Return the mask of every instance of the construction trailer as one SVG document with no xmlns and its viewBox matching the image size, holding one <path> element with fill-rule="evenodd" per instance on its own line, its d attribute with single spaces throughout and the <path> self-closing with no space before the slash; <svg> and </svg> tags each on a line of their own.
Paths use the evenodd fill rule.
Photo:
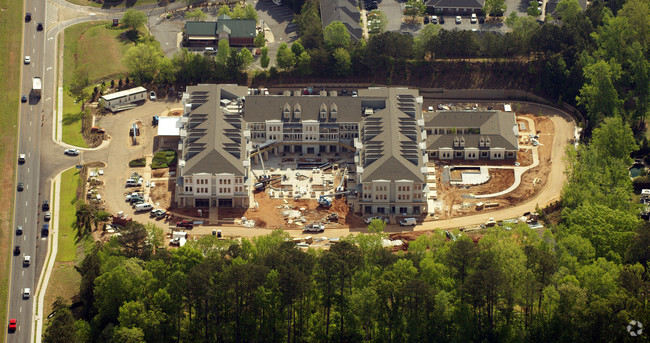
<svg viewBox="0 0 650 343">
<path fill-rule="evenodd" d="M 104 95 L 100 98 L 99 102 L 101 106 L 108 110 L 112 112 L 116 112 L 129 109 L 136 107 L 136 102 L 145 102 L 147 95 L 147 91 L 143 86 L 134 88 L 110 94 Z"/>
</svg>

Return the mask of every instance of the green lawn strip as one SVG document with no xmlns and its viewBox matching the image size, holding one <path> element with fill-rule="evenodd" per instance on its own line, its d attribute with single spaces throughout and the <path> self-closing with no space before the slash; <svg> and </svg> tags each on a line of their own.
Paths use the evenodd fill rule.
<svg viewBox="0 0 650 343">
<path fill-rule="evenodd" d="M 124 8 L 128 4 L 129 7 L 158 3 L 159 0 L 134 0 L 136 1 L 128 0 L 124 0 L 118 4 L 104 7 L 105 8 L 109 7 L 112 8 Z M 94 1 L 86 0 L 67 0 L 68 2 L 79 5 L 86 6 L 95 7 L 99 8 L 104 6 L 104 4 L 101 4 Z"/>
<path fill-rule="evenodd" d="M 176 160 L 176 152 L 171 150 L 164 150 L 156 153 L 152 159 L 151 168 L 153 169 L 166 168 L 176 163 L 175 158 Z"/>
<path fill-rule="evenodd" d="M 76 253 L 77 230 L 73 227 L 76 220 L 76 206 L 77 200 L 76 191 L 80 180 L 78 172 L 75 168 L 71 168 L 61 174 L 60 208 L 59 211 L 58 245 L 56 262 L 70 262 L 74 261 Z"/>
<path fill-rule="evenodd" d="M 79 103 L 75 104 L 71 95 L 64 89 L 63 96 L 63 114 L 62 137 L 63 142 L 76 146 L 84 148 L 87 148 L 88 146 L 81 133 L 82 125 L 82 117 L 81 104 Z"/>
<path fill-rule="evenodd" d="M 0 304 L 0 320 L 7 324 L 7 307 L 11 259 L 13 250 L 11 244 L 14 231 L 12 227 L 12 220 L 14 208 L 14 183 L 16 160 L 18 118 L 20 102 L 20 73 L 22 69 L 22 58 L 21 54 L 23 15 L 23 1 L 7 0 L 0 0 L 0 7 L 2 11 L 0 18 L 0 47 L 4 53 L 4 57 L 0 59 L 0 120 L 0 143 L 3 147 L 0 159 L 2 181 L 0 187 L 0 247 L 4 250 L 0 255 Z M 5 341 L 6 330 L 1 330 L 0 335 L 0 341 Z"/>
</svg>

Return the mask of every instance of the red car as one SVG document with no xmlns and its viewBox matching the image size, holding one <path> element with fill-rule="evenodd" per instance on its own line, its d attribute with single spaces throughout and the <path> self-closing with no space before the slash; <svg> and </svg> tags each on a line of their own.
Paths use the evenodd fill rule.
<svg viewBox="0 0 650 343">
<path fill-rule="evenodd" d="M 192 228 L 193 226 L 193 222 L 185 220 L 178 222 L 176 224 L 177 227 L 181 227 Z"/>
<path fill-rule="evenodd" d="M 15 319 L 10 319 L 8 329 L 12 332 L 16 330 L 17 324 L 17 320 Z"/>
</svg>

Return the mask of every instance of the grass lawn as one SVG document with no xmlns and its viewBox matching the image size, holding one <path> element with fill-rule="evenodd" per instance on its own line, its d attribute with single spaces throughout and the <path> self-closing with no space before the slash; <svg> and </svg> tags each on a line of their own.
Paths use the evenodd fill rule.
<svg viewBox="0 0 650 343">
<path fill-rule="evenodd" d="M 76 218 L 76 205 L 77 201 L 76 192 L 80 180 L 78 172 L 75 168 L 71 168 L 62 173 L 61 177 L 60 206 L 59 214 L 58 243 L 58 249 L 56 258 L 56 262 L 74 262 L 76 253 L 77 230 L 73 228 Z"/>
<path fill-rule="evenodd" d="M 81 275 L 74 268 L 74 263 L 70 262 L 55 262 L 46 292 L 44 300 L 44 308 L 43 317 L 46 318 L 52 312 L 52 305 L 58 296 L 62 297 L 70 304 L 74 303 L 73 297 L 78 294 L 81 280 Z M 47 319 L 45 323 L 47 326 Z"/>
<path fill-rule="evenodd" d="M 10 247 L 13 236 L 12 222 L 14 199 L 14 181 L 16 161 L 17 130 L 20 90 L 20 74 L 22 67 L 21 45 L 22 41 L 22 22 L 23 2 L 12 0 L 0 0 L 0 7 L 2 11 L 0 18 L 0 48 L 4 53 L 4 57 L 0 59 L 0 112 L 0 144 L 3 148 L 0 155 L 0 203 L 0 320 L 7 324 L 7 307 L 10 259 L 12 252 Z M 5 341 L 6 330 L 0 330 L 0 341 Z"/>
<path fill-rule="evenodd" d="M 130 0 L 114 1 L 115 4 L 111 3 L 110 5 L 106 4 L 101 4 L 94 1 L 86 0 L 67 0 L 67 1 L 78 5 L 95 7 L 112 8 L 116 7 L 119 8 L 129 7 L 146 5 L 149 4 L 153 4 L 158 2 L 158 0 Z"/>
<path fill-rule="evenodd" d="M 126 29 L 115 30 L 105 28 L 109 21 L 94 21 L 75 25 L 65 29 L 64 37 L 64 68 L 63 72 L 64 86 L 71 80 L 77 68 L 87 70 L 89 79 L 91 83 L 110 77 L 119 77 L 127 72 L 126 68 L 122 65 L 121 60 L 126 51 L 135 44 L 125 37 Z"/>
<path fill-rule="evenodd" d="M 63 142 L 76 146 L 84 148 L 87 148 L 88 146 L 81 133 L 82 123 L 82 118 L 81 103 L 74 104 L 74 99 L 67 91 L 63 91 L 63 117 L 62 138 Z"/>
</svg>

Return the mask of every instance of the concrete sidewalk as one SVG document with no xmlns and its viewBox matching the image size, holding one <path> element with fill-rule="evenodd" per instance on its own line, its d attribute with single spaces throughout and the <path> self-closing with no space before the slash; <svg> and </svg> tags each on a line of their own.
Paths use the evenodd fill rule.
<svg viewBox="0 0 650 343">
<path fill-rule="evenodd" d="M 34 303 L 33 314 L 34 312 L 34 328 L 32 334 L 31 342 L 41 343 L 43 333 L 44 305 L 44 299 L 51 274 L 55 263 L 58 250 L 58 235 L 60 203 L 61 174 L 58 174 L 52 181 L 52 188 L 56 191 L 51 195 L 50 202 L 52 205 L 52 213 L 54 219 L 51 224 L 51 230 L 48 237 L 49 243 L 48 256 L 45 264 L 45 268 L 42 272 L 37 285 L 35 294 L 37 299 Z"/>
</svg>

